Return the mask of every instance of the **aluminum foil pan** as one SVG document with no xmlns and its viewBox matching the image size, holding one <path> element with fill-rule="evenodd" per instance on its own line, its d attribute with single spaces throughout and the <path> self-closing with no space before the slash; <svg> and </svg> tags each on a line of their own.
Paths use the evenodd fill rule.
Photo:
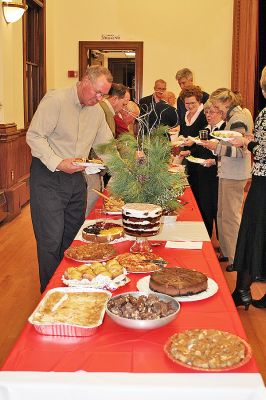
<svg viewBox="0 0 266 400">
<path fill-rule="evenodd" d="M 80 336 L 90 336 L 96 333 L 98 327 L 102 324 L 105 313 L 106 305 L 107 301 L 111 298 L 112 294 L 108 291 L 99 289 L 79 288 L 67 287 L 69 288 L 55 288 L 48 291 L 34 311 L 31 315 L 28 320 L 34 327 L 38 333 L 46 335 L 63 336 L 79 337 Z M 103 305 L 101 314 L 97 324 L 94 326 L 83 326 L 71 324 L 63 323 L 49 323 L 35 322 L 35 316 L 39 311 L 42 306 L 47 300 L 50 295 L 55 292 L 66 293 L 75 293 L 88 292 L 93 293 L 98 292 L 102 292 L 106 293 L 108 297 L 106 301 Z"/>
</svg>

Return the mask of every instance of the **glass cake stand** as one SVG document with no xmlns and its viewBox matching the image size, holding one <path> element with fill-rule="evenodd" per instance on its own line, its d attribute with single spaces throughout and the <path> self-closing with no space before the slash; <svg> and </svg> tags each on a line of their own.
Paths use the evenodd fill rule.
<svg viewBox="0 0 266 400">
<path fill-rule="evenodd" d="M 152 248 L 150 243 L 147 237 L 137 236 L 139 237 L 135 237 L 135 240 L 133 244 L 130 248 L 130 252 L 135 253 L 139 253 L 143 252 L 147 253 L 148 252 L 152 252 Z"/>
</svg>

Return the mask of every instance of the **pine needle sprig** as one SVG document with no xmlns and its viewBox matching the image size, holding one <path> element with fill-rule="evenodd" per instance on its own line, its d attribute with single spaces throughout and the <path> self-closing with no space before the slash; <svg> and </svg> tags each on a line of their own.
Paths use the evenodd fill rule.
<svg viewBox="0 0 266 400">
<path fill-rule="evenodd" d="M 121 135 L 119 138 L 97 148 L 100 153 L 107 155 L 107 165 L 112 177 L 109 183 L 109 189 L 112 195 L 116 197 L 122 197 L 125 202 L 136 202 L 151 203 L 160 205 L 167 213 L 178 209 L 180 205 L 176 198 L 183 193 L 185 182 L 185 174 L 181 172 L 174 174 L 168 173 L 168 168 L 171 157 L 171 143 L 164 135 L 166 127 L 158 127 L 144 137 L 140 138 L 125 134 Z"/>
</svg>

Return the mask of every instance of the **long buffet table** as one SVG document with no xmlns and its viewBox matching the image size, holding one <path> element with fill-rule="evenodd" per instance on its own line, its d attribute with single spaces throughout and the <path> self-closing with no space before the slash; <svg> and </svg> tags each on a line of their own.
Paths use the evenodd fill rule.
<svg viewBox="0 0 266 400">
<path fill-rule="evenodd" d="M 127 400 L 150 396 L 154 399 L 161 399 L 166 395 L 168 400 L 177 399 L 181 394 L 188 400 L 197 398 L 207 400 L 215 398 L 223 400 L 225 395 L 236 400 L 258 400 L 266 398 L 266 394 L 262 379 L 258 372 L 254 358 L 240 368 L 224 373 L 201 373 L 175 364 L 168 359 L 163 351 L 164 344 L 171 335 L 182 330 L 196 328 L 215 328 L 231 332 L 245 339 L 246 336 L 211 243 L 207 235 L 198 208 L 189 187 L 181 198 L 184 206 L 176 223 L 177 240 L 182 240 L 182 234 L 184 226 L 192 232 L 197 231 L 197 240 L 203 240 L 202 250 L 175 249 L 168 249 L 164 245 L 154 248 L 154 252 L 166 259 L 170 266 L 181 266 L 197 269 L 206 274 L 218 284 L 218 292 L 211 297 L 199 301 L 181 302 L 181 309 L 176 319 L 168 325 L 158 329 L 141 331 L 124 328 L 116 324 L 106 316 L 103 323 L 98 329 L 95 335 L 88 337 L 60 337 L 39 335 L 28 322 L 0 373 L 0 399 L 28 399 L 67 398 L 86 399 L 90 398 L 105 399 L 121 399 L 126 396 Z M 63 286 L 61 277 L 66 268 L 79 264 L 64 258 L 55 273 L 47 289 Z M 146 274 L 129 274 L 130 283 L 116 290 L 115 295 L 127 291 L 136 291 L 136 282 Z M 129 240 L 114 245 L 119 253 L 128 251 L 131 244 Z M 95 217 L 91 212 L 90 218 Z"/>
</svg>

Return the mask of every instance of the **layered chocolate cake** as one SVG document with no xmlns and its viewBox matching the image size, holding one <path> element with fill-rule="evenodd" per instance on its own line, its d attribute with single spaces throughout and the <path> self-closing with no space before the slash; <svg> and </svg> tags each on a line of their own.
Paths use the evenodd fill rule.
<svg viewBox="0 0 266 400">
<path fill-rule="evenodd" d="M 173 296 L 184 296 L 196 294 L 205 291 L 207 288 L 207 282 L 208 278 L 202 273 L 198 271 L 194 270 L 187 269 L 179 267 L 174 267 L 172 268 L 164 268 L 159 271 L 152 272 L 150 278 L 149 286 L 151 290 Z"/>
<path fill-rule="evenodd" d="M 152 236 L 157 234 L 160 228 L 160 220 L 162 213 L 162 208 L 156 205 L 147 203 L 126 203 L 122 208 L 122 220 L 125 232 L 129 235 L 139 237 L 147 237 Z"/>
</svg>

